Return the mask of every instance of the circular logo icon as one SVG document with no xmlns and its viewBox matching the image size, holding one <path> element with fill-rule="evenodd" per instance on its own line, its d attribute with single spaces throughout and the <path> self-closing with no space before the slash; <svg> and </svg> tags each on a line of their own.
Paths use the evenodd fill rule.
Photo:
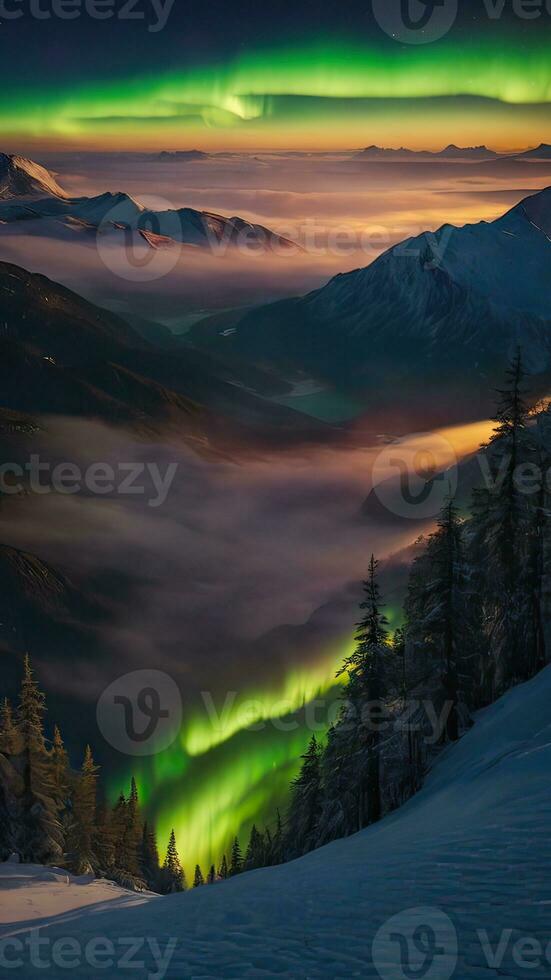
<svg viewBox="0 0 551 980">
<path fill-rule="evenodd" d="M 430 43 L 440 39 L 448 33 L 456 21 L 458 10 L 458 0 L 372 0 L 374 17 L 383 30 L 396 41 L 413 45 Z"/>
<path fill-rule="evenodd" d="M 103 692 L 98 702 L 96 715 L 98 726 L 105 740 L 117 750 L 128 755 L 143 756 L 152 755 L 169 747 L 179 734 L 182 720 L 182 704 L 179 690 L 174 680 L 164 672 L 156 670 L 139 670 L 127 674 L 112 682 Z"/>
<path fill-rule="evenodd" d="M 439 433 L 408 438 L 386 445 L 375 457 L 372 464 L 372 478 L 373 492 L 388 512 L 404 518 L 422 520 L 437 516 L 447 499 L 456 493 L 458 480 L 457 456 L 451 443 Z"/>
<path fill-rule="evenodd" d="M 167 276 L 176 266 L 182 253 L 182 246 L 179 238 L 179 213 L 171 208 L 169 202 L 161 198 L 153 197 L 142 198 L 141 204 L 126 195 L 114 195 L 94 218 L 97 222 L 96 241 L 98 253 L 104 265 L 116 276 L 131 282 L 151 282 Z"/>
<path fill-rule="evenodd" d="M 387 920 L 377 932 L 372 945 L 372 957 L 373 963 L 382 980 L 411 980 L 414 976 L 418 980 L 450 980 L 454 973 L 458 962 L 458 946 L 457 933 L 452 921 L 442 910 L 429 907 L 419 907 L 406 910 Z"/>
</svg>

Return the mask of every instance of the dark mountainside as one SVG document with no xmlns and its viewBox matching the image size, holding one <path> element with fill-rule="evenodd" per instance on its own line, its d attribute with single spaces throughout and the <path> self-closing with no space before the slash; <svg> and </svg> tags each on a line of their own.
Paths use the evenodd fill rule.
<svg viewBox="0 0 551 980">
<path fill-rule="evenodd" d="M 123 319 L 84 300 L 76 294 L 42 276 L 35 275 L 8 263 L 0 263 L 0 384 L 2 407 L 16 412 L 81 416 L 156 431 L 170 425 L 196 446 L 252 439 L 314 441 L 331 436 L 331 428 L 260 397 L 247 382 L 277 390 L 277 385 L 266 376 L 251 369 L 230 368 L 212 356 L 182 346 L 169 352 L 148 342 Z"/>
<path fill-rule="evenodd" d="M 386 431 L 404 431 L 488 416 L 492 406 L 492 390 L 498 383 L 515 348 L 520 344 L 534 394 L 545 394 L 551 379 L 551 256 L 549 233 L 550 187 L 522 202 L 497 221 L 458 228 L 448 225 L 397 245 L 365 268 L 337 276 L 324 287 L 304 297 L 286 300 L 250 311 L 241 318 L 218 316 L 193 328 L 192 341 L 205 350 L 240 358 L 244 363 L 265 366 L 287 378 L 307 375 L 361 400 L 373 424 L 385 422 Z"/>
</svg>

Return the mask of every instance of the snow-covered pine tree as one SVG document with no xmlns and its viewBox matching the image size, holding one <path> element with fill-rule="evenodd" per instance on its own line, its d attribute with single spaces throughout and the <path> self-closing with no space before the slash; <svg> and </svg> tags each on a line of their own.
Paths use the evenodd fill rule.
<svg viewBox="0 0 551 980">
<path fill-rule="evenodd" d="M 73 798 L 72 818 L 68 843 L 69 857 L 72 869 L 78 874 L 82 874 L 94 872 L 97 865 L 97 856 L 95 852 L 97 787 L 99 767 L 95 764 L 89 744 L 85 750 L 84 758 L 80 772 L 75 783 Z"/>
<path fill-rule="evenodd" d="M 209 885 L 215 883 L 217 878 L 216 873 L 215 865 L 213 863 L 210 867 L 207 877 L 206 882 Z"/>
<path fill-rule="evenodd" d="M 68 755 L 66 751 L 59 727 L 55 724 L 50 756 L 53 790 L 54 796 L 62 826 L 66 826 L 72 784 L 71 773 Z"/>
<path fill-rule="evenodd" d="M 2 700 L 0 711 L 0 751 L 8 755 L 16 751 L 17 731 L 13 715 L 11 704 L 7 697 Z"/>
<path fill-rule="evenodd" d="M 45 698 L 34 678 L 28 655 L 26 655 L 17 718 L 17 730 L 21 737 L 22 750 L 17 762 L 23 779 L 23 791 L 19 801 L 19 814 L 17 830 L 17 849 L 23 861 L 44 864 L 60 862 L 64 852 L 64 843 L 62 829 L 58 818 L 53 786 L 50 761 L 46 747 L 43 725 L 43 718 L 45 711 Z"/>
<path fill-rule="evenodd" d="M 193 889 L 204 885 L 205 883 L 204 879 L 203 874 L 199 865 L 197 864 L 195 868 L 193 885 Z"/>
<path fill-rule="evenodd" d="M 21 748 L 20 739 L 14 720 L 11 705 L 8 699 L 4 697 L 0 709 L 0 860 L 7 858 L 15 849 L 17 845 L 19 808 L 18 803 L 18 797 L 21 791 L 21 778 L 14 764 L 13 755 Z"/>
<path fill-rule="evenodd" d="M 103 876 L 110 876 L 115 863 L 115 833 L 113 825 L 113 816 L 112 811 L 103 797 L 99 798 L 96 809 L 96 822 L 93 846 L 97 864 L 97 871 Z"/>
<path fill-rule="evenodd" d="M 128 822 L 127 809 L 127 801 L 122 790 L 113 808 L 110 821 L 112 833 L 114 853 L 114 859 L 116 867 L 126 868 L 128 862 L 127 849 L 127 826 Z"/>
</svg>

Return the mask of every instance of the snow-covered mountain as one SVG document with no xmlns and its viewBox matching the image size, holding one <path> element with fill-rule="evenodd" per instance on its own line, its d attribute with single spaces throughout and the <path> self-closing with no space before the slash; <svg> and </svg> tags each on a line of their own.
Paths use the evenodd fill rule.
<svg viewBox="0 0 551 980">
<path fill-rule="evenodd" d="M 500 219 L 461 227 L 447 225 L 396 245 L 367 267 L 334 277 L 326 286 L 302 298 L 285 301 L 251 311 L 233 326 L 229 336 L 222 320 L 194 331 L 195 342 L 259 363 L 275 365 L 288 376 L 297 370 L 362 396 L 368 408 L 407 404 L 413 413 L 420 406 L 422 419 L 432 422 L 444 405 L 443 421 L 461 417 L 466 409 L 476 413 L 491 407 L 492 389 L 501 378 L 504 366 L 518 344 L 522 346 L 526 366 L 533 375 L 551 373 L 551 187 L 521 202 Z"/>
<path fill-rule="evenodd" d="M 233 879 L 165 898 L 123 896 L 114 888 L 111 906 L 98 894 L 98 909 L 71 909 L 71 888 L 59 886 L 60 906 L 41 907 L 31 881 L 27 881 L 28 920 L 22 923 L 7 902 L 1 934 L 19 939 L 9 955 L 21 959 L 26 979 L 45 972 L 54 980 L 66 976 L 66 963 L 54 959 L 55 941 L 73 936 L 71 975 L 77 978 L 95 976 L 84 952 L 97 936 L 106 940 L 111 955 L 100 962 L 105 980 L 120 976 L 119 960 L 135 945 L 133 976 L 181 980 L 185 977 L 308 980 L 352 978 L 395 980 L 408 976 L 462 980 L 548 978 L 548 923 L 551 803 L 549 718 L 551 671 L 549 667 L 531 681 L 511 691 L 479 715 L 472 730 L 440 755 L 421 791 L 404 806 L 375 826 L 283 866 L 243 874 Z M 42 927 L 42 967 L 32 963 L 25 940 L 34 923 Z"/>
<path fill-rule="evenodd" d="M 57 198 L 65 198 L 66 194 L 49 171 L 35 162 L 20 156 L 0 153 L 0 200 L 4 200 L 50 195 Z"/>
<path fill-rule="evenodd" d="M 186 208 L 152 211 L 124 192 L 107 192 L 91 197 L 68 198 L 49 172 L 32 161 L 0 154 L 0 225 L 24 221 L 33 222 L 32 233 L 65 240 L 73 234 L 112 235 L 113 231 L 134 233 L 140 239 L 155 248 L 172 247 L 173 243 L 218 249 L 227 246 L 269 251 L 275 249 L 302 251 L 300 247 L 290 240 L 261 225 L 249 222 L 238 216 L 227 217 L 216 213 Z M 118 236 L 124 245 L 123 235 Z"/>
</svg>

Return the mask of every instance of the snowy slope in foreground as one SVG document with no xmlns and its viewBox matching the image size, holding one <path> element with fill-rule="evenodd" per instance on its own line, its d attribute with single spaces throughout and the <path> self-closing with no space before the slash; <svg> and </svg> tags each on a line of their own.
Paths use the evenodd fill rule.
<svg viewBox="0 0 551 980">
<path fill-rule="evenodd" d="M 52 924 L 44 933 L 52 940 L 75 935 L 83 946 L 94 937 L 109 936 L 120 956 L 122 937 L 155 937 L 163 951 L 172 937 L 175 948 L 167 973 L 157 970 L 148 943 L 137 954 L 133 977 L 207 978 L 282 977 L 288 978 L 419 977 L 434 979 L 550 977 L 550 964 L 532 953 L 530 970 L 513 961 L 514 942 L 524 936 L 545 946 L 551 938 L 551 775 L 551 672 L 549 668 L 536 679 L 516 689 L 478 716 L 477 724 L 459 744 L 442 754 L 421 794 L 377 827 L 333 844 L 286 866 L 256 872 L 181 896 L 155 899 L 140 907 L 90 915 L 84 911 L 67 926 Z M 396 934 L 405 936 L 416 917 L 403 911 L 421 907 L 429 908 L 420 915 L 421 923 L 436 930 L 435 944 L 445 952 L 436 954 L 432 968 L 417 949 L 408 968 L 402 968 Z M 83 962 L 71 975 L 116 977 L 122 974 L 115 966 L 95 973 Z M 375 936 L 389 917 L 400 915 L 372 944 Z M 67 976 L 67 970 L 51 966 L 48 977 Z M 433 942 L 423 933 L 417 935 L 418 948 Z M 506 929 L 503 950 L 496 952 L 496 945 Z M 492 952 L 503 960 L 488 967 Z M 459 951 L 457 963 L 453 945 L 456 931 Z M 25 978 L 39 973 L 26 965 Z"/>
<path fill-rule="evenodd" d="M 126 890 L 109 881 L 94 879 L 90 875 L 76 876 L 67 874 L 64 870 L 33 865 L 7 863 L 0 863 L 0 937 L 22 931 L 30 925 L 37 927 L 53 920 L 65 922 L 85 908 L 87 916 L 92 912 L 125 908 L 142 904 L 152 899 L 152 893 L 138 893 Z"/>
</svg>

